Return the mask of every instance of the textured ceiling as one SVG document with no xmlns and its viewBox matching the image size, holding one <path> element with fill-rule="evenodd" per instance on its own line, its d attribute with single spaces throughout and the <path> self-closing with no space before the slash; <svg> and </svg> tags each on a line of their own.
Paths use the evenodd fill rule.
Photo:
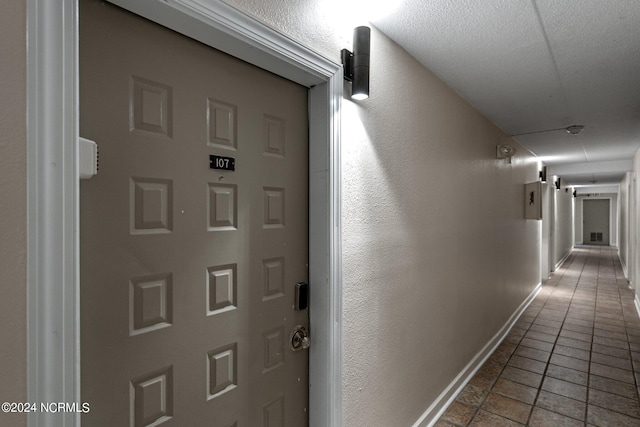
<svg viewBox="0 0 640 427">
<path fill-rule="evenodd" d="M 640 0 L 405 0 L 395 11 L 375 21 L 374 25 L 403 47 L 505 131 L 537 155 L 553 169 L 562 170 L 566 164 L 580 164 L 580 168 L 573 168 L 562 177 L 570 184 L 585 184 L 618 182 L 631 162 L 611 162 L 617 160 L 630 160 L 640 145 Z M 570 135 L 561 129 L 574 124 L 585 125 L 580 135 Z M 603 171 L 602 162 L 611 168 L 616 164 L 616 169 Z"/>
</svg>

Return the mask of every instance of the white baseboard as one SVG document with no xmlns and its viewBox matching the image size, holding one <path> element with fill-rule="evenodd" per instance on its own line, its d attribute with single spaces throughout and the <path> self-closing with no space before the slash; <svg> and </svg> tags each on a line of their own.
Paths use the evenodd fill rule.
<svg viewBox="0 0 640 427">
<path fill-rule="evenodd" d="M 535 298 L 543 285 L 539 283 L 508 320 L 494 336 L 474 357 L 446 388 L 413 425 L 412 427 L 432 427 L 438 420 L 457 396 L 472 378 L 475 374 L 500 344 L 526 309 Z"/>
<path fill-rule="evenodd" d="M 629 279 L 628 270 L 626 264 L 620 255 L 620 251 L 618 251 L 618 256 L 625 278 Z"/>
<path fill-rule="evenodd" d="M 565 254 L 561 260 L 556 263 L 554 267 L 554 271 L 556 271 L 567 259 L 571 254 L 574 248 L 574 246 L 572 246 L 569 251 Z"/>
</svg>

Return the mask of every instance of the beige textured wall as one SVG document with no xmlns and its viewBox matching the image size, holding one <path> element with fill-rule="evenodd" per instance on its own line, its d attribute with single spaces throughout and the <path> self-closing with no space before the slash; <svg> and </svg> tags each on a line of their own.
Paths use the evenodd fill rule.
<svg viewBox="0 0 640 427">
<path fill-rule="evenodd" d="M 341 0 L 222 0 L 239 9 L 302 44 L 311 48 L 316 52 L 336 62 L 340 62 L 340 48 L 350 48 L 352 41 L 352 34 L 344 28 L 354 28 L 359 22 L 346 17 L 341 6 L 346 4 Z"/>
<path fill-rule="evenodd" d="M 539 281 L 539 221 L 524 221 L 524 182 L 536 181 L 537 163 L 521 146 L 512 164 L 495 158 L 495 144 L 508 141 L 503 133 L 398 46 L 376 31 L 372 43 L 372 97 L 358 106 L 345 99 L 343 115 L 344 197 L 344 214 L 345 426 L 411 425 L 498 330 Z"/>
<path fill-rule="evenodd" d="M 0 108 L 0 402 L 26 402 L 26 143 L 25 113 L 26 109 L 26 34 L 25 1 L 6 1 L 2 3 L 0 17 Z M 21 415 L 0 413 L 0 426 L 26 426 L 26 418 Z"/>
<path fill-rule="evenodd" d="M 521 146 L 512 164 L 495 158 L 495 145 L 509 140 L 501 131 L 396 44 L 374 29 L 372 33 L 371 98 L 358 104 L 343 100 L 343 125 L 344 329 L 344 426 L 396 426 L 413 424 L 472 358 L 486 344 L 539 282 L 540 221 L 524 220 L 524 183 L 537 180 L 537 162 Z M 335 33 L 337 26 L 317 18 L 323 15 L 322 0 L 227 0 L 234 5 L 336 61 L 340 48 L 349 47 L 351 34 Z"/>
</svg>

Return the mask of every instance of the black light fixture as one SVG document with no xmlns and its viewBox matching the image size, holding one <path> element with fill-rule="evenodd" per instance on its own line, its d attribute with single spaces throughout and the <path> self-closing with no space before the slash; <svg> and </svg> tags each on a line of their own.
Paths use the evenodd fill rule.
<svg viewBox="0 0 640 427">
<path fill-rule="evenodd" d="M 345 80 L 352 82 L 352 91 L 351 98 L 357 100 L 367 99 L 369 95 L 370 54 L 370 28 L 365 26 L 361 26 L 354 29 L 353 49 L 353 53 L 346 49 L 341 49 L 341 56 L 344 72 L 344 76 Z"/>
<path fill-rule="evenodd" d="M 547 181 L 547 166 L 543 166 L 541 171 L 539 171 L 539 175 L 540 181 L 545 182 Z"/>
<path fill-rule="evenodd" d="M 561 186 L 561 178 L 559 177 L 555 180 L 555 184 L 556 190 L 560 190 Z"/>
</svg>

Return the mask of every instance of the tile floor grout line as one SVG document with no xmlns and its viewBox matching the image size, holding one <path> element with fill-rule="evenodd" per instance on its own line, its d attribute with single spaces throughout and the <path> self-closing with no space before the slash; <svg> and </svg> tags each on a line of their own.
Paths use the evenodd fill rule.
<svg viewBox="0 0 640 427">
<path fill-rule="evenodd" d="M 625 334 L 627 338 L 627 348 L 630 358 L 632 370 L 631 372 L 634 378 L 634 387 L 637 386 L 637 381 L 635 377 L 635 369 L 633 366 L 633 358 L 631 351 L 629 337 L 627 333 L 626 320 L 623 313 L 622 315 L 622 319 L 624 326 Z M 587 400 L 587 418 L 589 405 L 595 406 L 625 416 L 630 416 L 626 414 L 610 408 L 606 408 L 595 403 L 592 404 Z M 616 298 L 619 303 L 620 309 L 622 313 L 622 298 L 620 294 L 619 284 L 617 282 L 617 275 L 616 278 L 616 287 L 615 291 L 617 296 Z M 598 352 L 593 350 L 593 341 L 591 346 L 592 350 L 590 356 L 594 353 L 601 354 Z M 588 387 L 587 393 L 589 398 L 590 395 L 591 387 Z M 591 375 L 588 376 L 588 383 L 590 386 Z M 600 285 L 599 280 L 600 276 L 598 273 L 597 284 Z M 594 318 L 594 339 L 595 337 L 595 316 Z M 614 326 L 618 326 L 611 323 L 601 322 Z M 591 362 L 588 369 L 591 370 Z M 597 307 L 597 296 L 596 298 L 596 309 Z M 602 283 L 603 287 L 607 283 Z M 636 400 L 636 402 L 640 401 L 640 398 Z M 615 267 L 615 261 L 614 263 L 614 269 Z M 615 268 L 614 270 L 614 276 L 615 274 Z M 600 262 L 598 267 L 600 267 Z M 614 380 L 609 378 L 607 379 Z"/>
<path fill-rule="evenodd" d="M 536 395 L 531 405 L 531 410 L 527 418 L 526 427 L 530 424 L 533 413 L 536 407 L 545 382 L 547 378 L 547 374 L 551 360 L 552 355 L 553 355 L 558 344 L 558 340 L 565 324 L 573 298 L 575 294 L 575 291 L 578 285 L 577 284 L 573 288 L 571 299 L 568 304 L 565 313 L 561 322 L 552 347 L 549 353 L 549 358 L 548 358 L 541 376 L 540 384 L 536 391 Z M 540 312 L 544 309 L 553 296 L 553 295 L 557 290 L 557 285 L 556 285 L 545 301 L 540 310 L 539 310 L 531 324 L 532 326 L 534 324 L 536 319 L 540 316 Z M 558 281 L 558 285 L 565 275 L 564 271 Z M 575 258 L 570 261 L 570 266 L 575 260 Z M 555 411 L 550 411 L 549 409 L 541 408 L 555 413 Z M 582 274 L 582 269 L 581 271 L 580 277 Z"/>
<path fill-rule="evenodd" d="M 570 301 L 569 301 L 567 310 L 563 319 L 551 352 L 549 360 L 547 364 L 543 375 L 542 382 L 538 391 L 535 402 L 533 407 L 536 408 L 535 403 L 537 403 L 540 394 L 543 389 L 544 381 L 546 380 L 549 367 L 551 364 L 551 358 L 555 352 L 556 346 L 559 339 L 566 323 L 572 303 L 575 297 L 576 290 L 577 290 L 586 265 L 587 265 L 588 257 L 583 264 L 572 292 Z M 585 402 L 585 411 L 584 416 L 582 420 L 583 423 L 586 423 L 586 408 L 587 406 Z M 557 413 L 557 412 L 545 409 L 552 412 Z M 595 306 L 593 310 L 595 315 Z M 591 329 L 593 335 L 593 326 Z M 587 382 L 588 380 L 588 372 L 587 374 Z M 531 416 L 533 413 L 533 409 L 532 410 Z M 530 420 L 529 419 L 527 425 L 528 425 Z M 559 414 L 565 416 L 565 414 Z M 591 356 L 589 354 L 589 359 Z"/>
<path fill-rule="evenodd" d="M 526 426 L 530 425 L 534 410 L 537 406 L 538 400 L 540 396 L 544 382 L 547 377 L 547 373 L 551 362 L 551 358 L 556 348 L 559 337 L 566 320 L 568 313 L 568 308 L 560 325 L 552 347 L 549 353 L 549 358 L 548 358 L 541 376 L 540 384 L 536 391 L 536 395 L 531 405 L 531 411 L 530 411 L 527 419 Z M 554 289 L 548 296 L 541 308 L 532 322 L 532 326 L 534 324 L 536 319 L 540 316 L 540 313 L 544 308 L 557 290 L 557 288 L 565 273 L 563 272 L 556 285 L 555 284 Z M 575 257 L 569 261 L 570 265 L 575 261 Z M 575 287 L 574 292 L 575 294 Z"/>
<path fill-rule="evenodd" d="M 591 337 L 591 342 L 589 348 L 589 358 L 587 370 L 587 378 L 584 415 L 583 421 L 585 425 L 588 423 L 589 413 L 589 403 L 591 391 L 591 366 L 594 347 L 595 327 L 596 323 L 595 322 L 598 304 L 597 298 L 598 284 L 598 276 L 596 276 L 596 290 L 594 299 L 593 316 L 593 325 L 591 329 L 592 334 Z"/>
</svg>

